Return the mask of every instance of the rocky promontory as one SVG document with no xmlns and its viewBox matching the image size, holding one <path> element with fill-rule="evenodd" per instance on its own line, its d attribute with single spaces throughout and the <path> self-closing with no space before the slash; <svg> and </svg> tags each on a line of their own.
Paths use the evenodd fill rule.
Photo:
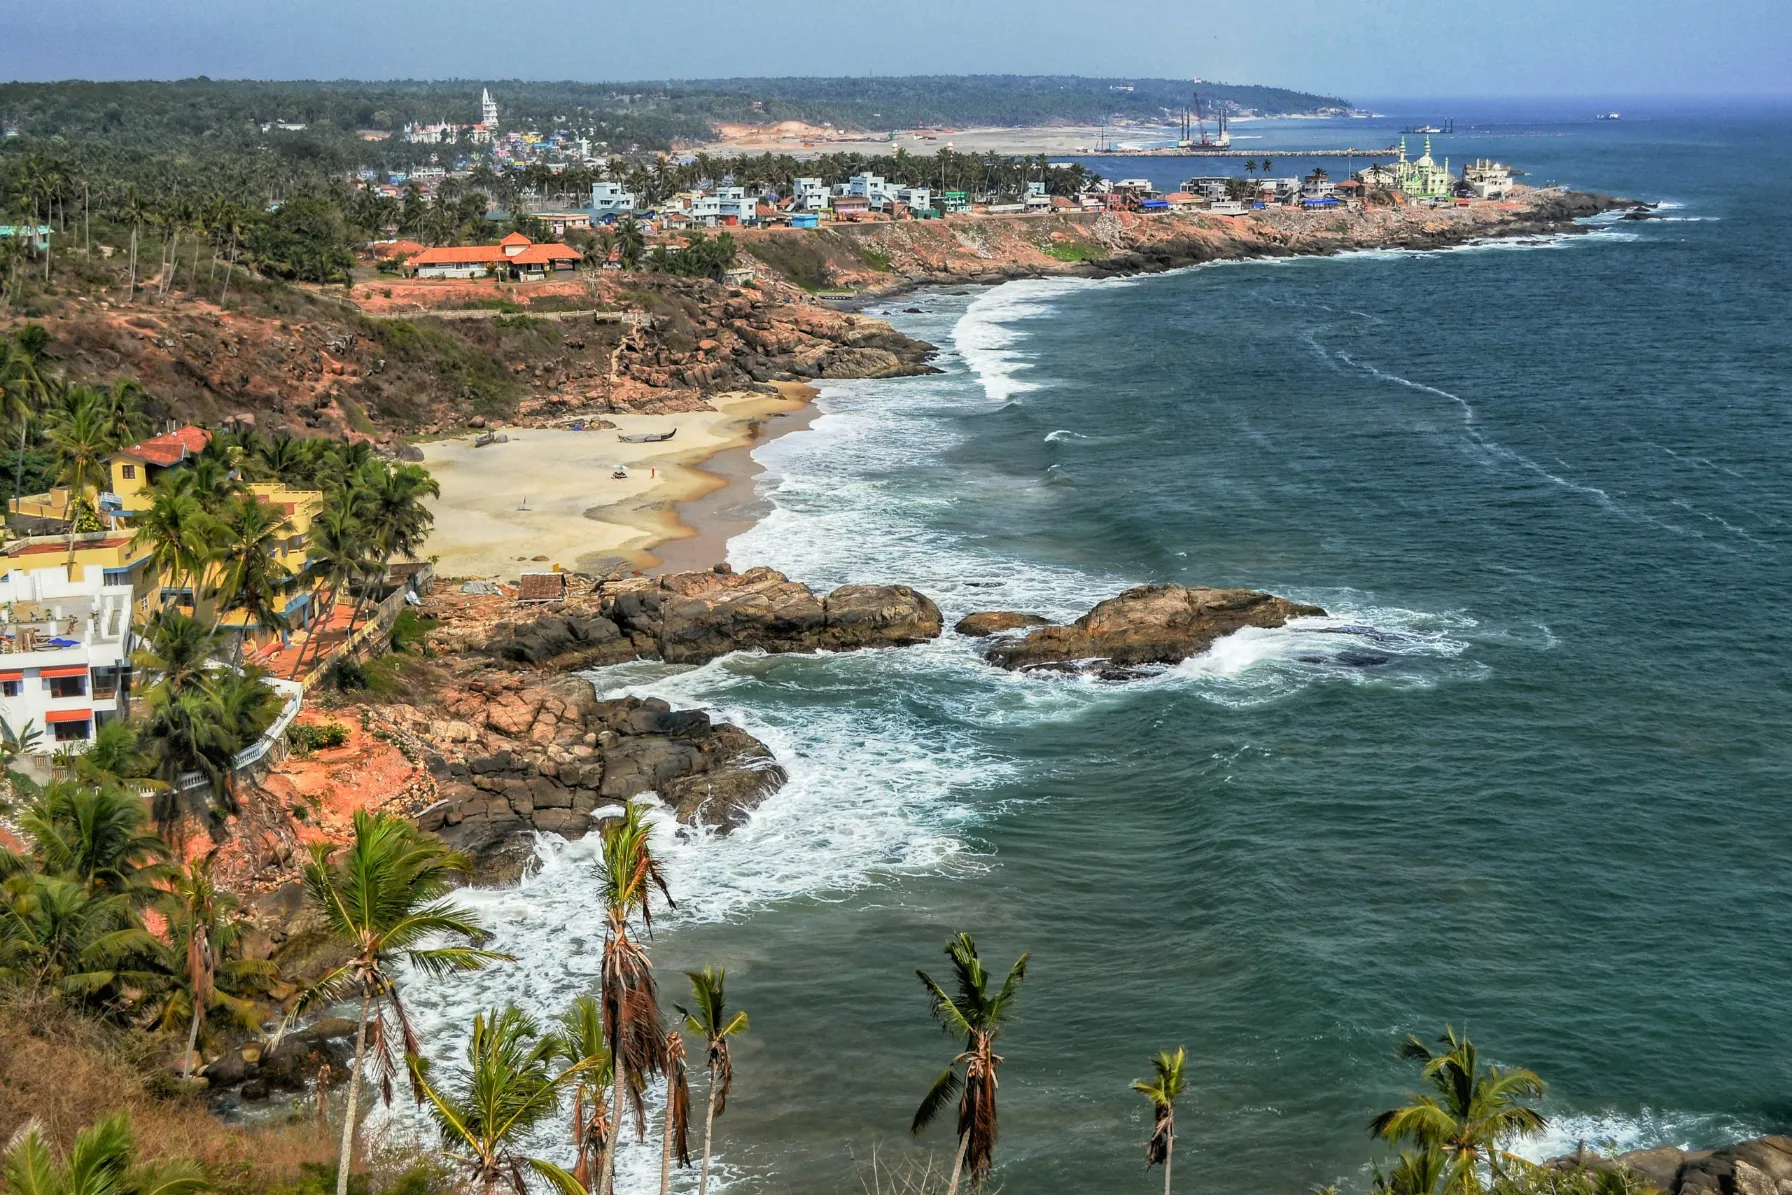
<svg viewBox="0 0 1792 1195">
<path fill-rule="evenodd" d="M 906 585 L 846 585 L 822 595 L 770 568 L 756 568 L 737 573 L 723 569 L 601 581 L 586 595 L 573 597 L 531 619 L 506 622 L 443 642 L 448 649 L 477 650 L 504 661 L 562 669 L 597 667 L 637 659 L 656 659 L 678 664 L 699 664 L 734 651 L 815 652 L 909 645 L 938 637 L 943 627 L 938 607 L 926 596 Z"/>
<path fill-rule="evenodd" d="M 1325 610 L 1257 590 L 1190 588 L 1172 584 L 1152 584 L 1131 589 L 1100 603 L 1072 624 L 1041 627 L 1020 638 L 997 644 L 986 653 L 987 660 L 1009 670 L 1051 669 L 1094 672 L 1121 679 L 1141 665 L 1178 663 L 1207 649 L 1214 641 L 1244 627 L 1280 627 L 1292 618 L 1323 615 Z"/>
<path fill-rule="evenodd" d="M 514 878 L 534 855 L 533 832 L 545 830 L 575 840 L 592 828 L 594 811 L 652 791 L 681 823 L 729 832 L 785 782 L 786 775 L 766 746 L 733 724 L 717 723 L 701 710 L 676 710 L 658 698 L 598 700 L 589 682 L 574 676 L 518 685 L 500 673 L 445 699 L 446 706 L 463 719 L 438 731 L 443 741 L 468 740 L 468 746 L 426 757 L 440 798 L 416 814 L 416 824 L 475 856 L 478 881 L 497 884 Z"/>
<path fill-rule="evenodd" d="M 1638 1176 L 1665 1195 L 1785 1195 L 1792 1190 L 1792 1136 L 1764 1136 L 1714 1150 L 1683 1150 L 1667 1145 L 1607 1157 L 1585 1152 L 1551 1160 L 1550 1167 L 1566 1171 L 1583 1168 L 1595 1171 L 1618 1169 Z"/>
</svg>

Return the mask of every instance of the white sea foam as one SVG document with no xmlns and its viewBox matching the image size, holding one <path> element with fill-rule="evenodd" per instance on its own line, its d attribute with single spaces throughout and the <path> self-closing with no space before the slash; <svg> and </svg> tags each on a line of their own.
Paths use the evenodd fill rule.
<svg viewBox="0 0 1792 1195">
<path fill-rule="evenodd" d="M 1537 1162 L 1573 1153 L 1583 1144 L 1590 1151 L 1607 1155 L 1664 1145 L 1682 1149 L 1707 1148 L 1761 1135 L 1774 1129 L 1726 1116 L 1702 1115 L 1670 1111 L 1644 1109 L 1637 1113 L 1600 1112 L 1552 1116 L 1544 1134 L 1517 1144 L 1513 1152 Z"/>
<path fill-rule="evenodd" d="M 1019 376 L 1030 367 L 1018 347 L 1025 335 L 1015 324 L 1049 313 L 1052 298 L 1101 283 L 1077 279 L 1034 279 L 1008 283 L 990 290 L 972 302 L 953 330 L 954 346 L 961 357 L 981 381 L 988 399 L 1002 403 L 1035 386 Z"/>
</svg>

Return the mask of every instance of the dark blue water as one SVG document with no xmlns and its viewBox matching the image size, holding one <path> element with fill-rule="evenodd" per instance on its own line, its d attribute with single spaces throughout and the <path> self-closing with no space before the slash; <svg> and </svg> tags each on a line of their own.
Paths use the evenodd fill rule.
<svg viewBox="0 0 1792 1195">
<path fill-rule="evenodd" d="M 736 657 L 693 671 L 625 669 L 599 683 L 711 706 L 768 739 L 793 769 L 792 785 L 732 840 L 666 844 L 683 907 L 657 948 L 662 968 L 721 963 L 752 1020 L 722 1137 L 732 1189 L 810 1193 L 856 1189 L 851 1158 L 907 1150 L 907 1116 L 955 1047 L 931 1028 L 914 967 L 936 967 L 949 932 L 973 931 L 993 966 L 1033 952 L 1020 1018 L 1003 1042 L 1001 1181 L 1026 1193 L 1144 1190 L 1145 1103 L 1126 1089 L 1156 1050 L 1186 1044 L 1192 1061 L 1177 1160 L 1244 1193 L 1361 1183 L 1374 1148 L 1363 1126 L 1412 1083 L 1392 1054 L 1401 1034 L 1464 1024 L 1489 1054 L 1543 1074 L 1552 1129 L 1533 1154 L 1588 1141 L 1707 1143 L 1792 1122 L 1792 1060 L 1774 1045 L 1792 1014 L 1791 638 L 1786 627 L 1792 460 L 1792 246 L 1772 181 L 1792 169 L 1781 113 L 1737 111 L 1544 124 L 1528 109 L 1495 128 L 1438 139 L 1438 155 L 1502 158 L 1546 179 L 1668 203 L 1667 219 L 1466 251 L 1227 265 L 1114 283 L 1034 282 L 897 304 L 890 318 L 947 349 L 941 377 L 840 385 L 813 429 L 763 447 L 770 517 L 730 546 L 736 564 L 772 564 L 814 583 L 906 579 L 937 597 L 950 618 L 989 607 L 1071 616 L 1127 585 L 1156 580 L 1267 588 L 1326 606 L 1330 618 L 1234 638 L 1165 675 L 1129 685 L 996 674 L 962 638 L 906 652 L 819 658 Z M 513 995 L 548 1008 L 578 992 L 597 968 L 584 857 L 575 846 L 523 891 L 490 899 L 525 965 L 439 999 L 434 1015 Z M 1486 121 L 1498 115 L 1463 107 L 1391 117 Z"/>
</svg>

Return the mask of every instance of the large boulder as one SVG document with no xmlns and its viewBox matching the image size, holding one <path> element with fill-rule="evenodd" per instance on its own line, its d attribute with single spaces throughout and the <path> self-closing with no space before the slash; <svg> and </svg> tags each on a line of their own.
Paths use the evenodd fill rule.
<svg viewBox="0 0 1792 1195">
<path fill-rule="evenodd" d="M 1242 589 L 1187 588 L 1172 584 L 1138 586 L 1103 602 L 1068 626 L 1045 626 L 1017 640 L 997 644 L 985 656 L 993 663 L 1010 670 L 1070 666 L 1110 669 L 1152 664 L 1174 664 L 1206 650 L 1214 641 L 1245 626 L 1276 628 L 1297 617 L 1324 615 L 1323 608 L 1298 603 L 1264 592 Z"/>
<path fill-rule="evenodd" d="M 722 571 L 691 572 L 606 582 L 599 586 L 601 611 L 647 655 L 656 655 L 670 663 L 701 663 L 740 649 L 779 652 L 843 651 L 869 647 L 903 646 L 938 637 L 942 624 L 937 606 L 926 596 L 905 585 L 847 585 L 821 596 L 767 567 L 737 573 Z"/>
</svg>

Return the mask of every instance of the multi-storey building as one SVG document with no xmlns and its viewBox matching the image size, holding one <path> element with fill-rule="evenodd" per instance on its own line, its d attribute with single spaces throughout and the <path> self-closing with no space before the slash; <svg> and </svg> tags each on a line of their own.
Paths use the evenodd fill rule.
<svg viewBox="0 0 1792 1195">
<path fill-rule="evenodd" d="M 79 750 L 91 741 L 96 727 L 122 715 L 129 690 L 134 589 L 128 575 L 69 561 L 67 537 L 27 540 L 11 548 L 4 560 L 7 571 L 0 583 L 0 714 L 13 737 L 24 738 L 37 731 L 32 753 L 45 754 L 68 748 Z"/>
</svg>

